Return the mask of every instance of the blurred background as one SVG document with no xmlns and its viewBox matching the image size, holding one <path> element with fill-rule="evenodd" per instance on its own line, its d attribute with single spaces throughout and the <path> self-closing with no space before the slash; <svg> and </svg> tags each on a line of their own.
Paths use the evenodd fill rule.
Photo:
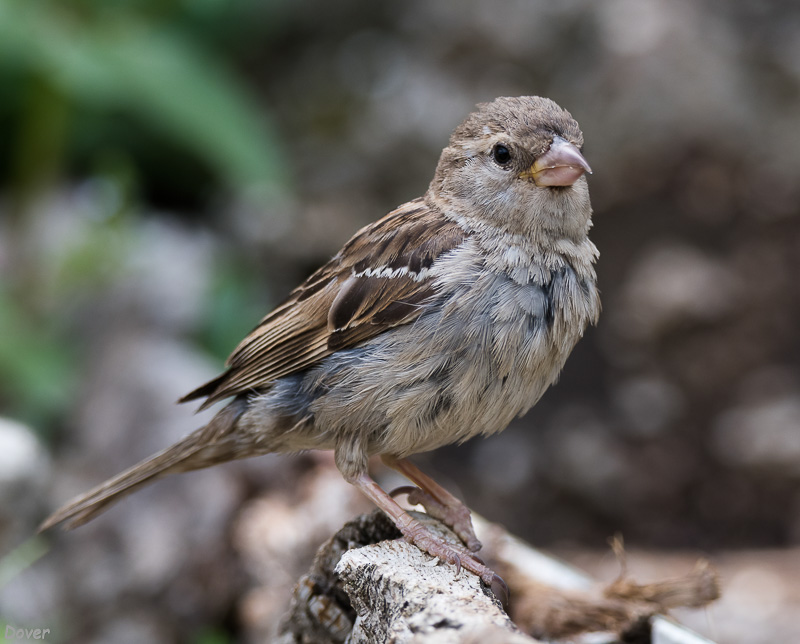
<svg viewBox="0 0 800 644">
<path fill-rule="evenodd" d="M 800 332 L 800 4 L 751 0 L 527 0 L 400 3 L 306 0 L 0 0 L 0 621 L 17 626 L 52 628 L 48 642 L 262 642 L 285 607 L 291 586 L 319 544 L 366 505 L 341 486 L 326 455 L 263 458 L 161 481 L 77 532 L 29 538 L 38 522 L 61 502 L 174 441 L 208 418 L 173 401 L 219 371 L 225 357 L 254 324 L 360 227 L 424 192 L 452 128 L 478 103 L 502 95 L 547 95 L 572 112 L 584 130 L 590 177 L 604 314 L 576 349 L 559 382 L 529 414 L 496 437 L 419 456 L 415 461 L 463 496 L 473 509 L 533 543 L 602 573 L 607 537 L 620 531 L 635 560 L 661 577 L 683 572 L 703 552 L 721 569 L 727 597 L 692 624 L 722 642 L 800 641 Z M 302 502 L 313 510 L 301 518 L 292 513 Z"/>
</svg>

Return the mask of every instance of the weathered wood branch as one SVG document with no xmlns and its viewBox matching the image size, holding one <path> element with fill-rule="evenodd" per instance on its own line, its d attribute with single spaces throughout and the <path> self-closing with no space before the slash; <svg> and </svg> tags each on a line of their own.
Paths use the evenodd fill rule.
<svg viewBox="0 0 800 644">
<path fill-rule="evenodd" d="M 385 641 L 425 644 L 455 644 L 463 642 L 484 642 L 488 641 L 530 643 L 535 640 L 521 634 L 492 593 L 476 576 L 465 571 L 458 573 L 453 565 L 445 565 L 402 540 L 398 540 L 347 551 L 335 568 L 358 616 L 349 640 L 352 644 Z M 455 541 L 455 536 L 438 523 L 426 517 L 425 521 L 431 528 L 451 541 Z"/>
<path fill-rule="evenodd" d="M 419 644 L 443 644 L 467 642 L 484 642 L 535 643 L 533 639 L 521 634 L 489 590 L 473 575 L 465 571 L 457 575 L 454 567 L 444 564 L 402 540 L 393 524 L 381 512 L 377 511 L 350 522 L 320 549 L 310 572 L 301 579 L 295 591 L 289 612 L 284 619 L 278 641 L 282 644 L 308 643 L 331 644 L 337 643 L 362 644 L 386 641 Z M 415 516 L 449 539 L 456 540 L 455 536 L 441 524 L 423 514 Z"/>
<path fill-rule="evenodd" d="M 624 577 L 605 589 L 588 587 L 584 578 L 512 538 L 504 531 L 478 522 L 479 534 L 490 556 L 488 562 L 507 578 L 512 592 L 511 620 L 488 588 L 469 572 L 456 573 L 454 566 L 444 564 L 402 541 L 392 523 L 377 510 L 348 523 L 321 548 L 310 571 L 299 581 L 276 643 L 283 644 L 362 644 L 378 642 L 433 644 L 492 642 L 516 644 L 538 642 L 521 630 L 549 639 L 566 638 L 576 642 L 584 632 L 607 632 L 609 643 L 636 634 L 655 644 L 652 616 L 674 606 L 703 606 L 718 596 L 716 576 L 706 564 L 683 578 L 651 585 L 638 585 Z M 449 539 L 457 539 L 448 529 L 424 514 L 415 515 Z M 661 642 L 704 642 L 677 626 L 679 637 Z"/>
</svg>

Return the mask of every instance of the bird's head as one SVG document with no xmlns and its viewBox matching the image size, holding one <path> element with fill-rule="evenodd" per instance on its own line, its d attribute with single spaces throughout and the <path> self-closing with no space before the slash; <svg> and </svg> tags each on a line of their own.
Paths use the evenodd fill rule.
<svg viewBox="0 0 800 644">
<path fill-rule="evenodd" d="M 458 210 L 474 213 L 479 218 L 523 234 L 528 231 L 515 228 L 554 229 L 567 235 L 576 228 L 585 234 L 591 212 L 584 174 L 592 171 L 582 154 L 583 136 L 577 123 L 568 112 L 549 99 L 538 97 L 501 97 L 489 103 L 480 104 L 453 132 L 448 147 L 444 149 L 430 190 L 433 197 L 445 208 L 458 202 Z"/>
</svg>

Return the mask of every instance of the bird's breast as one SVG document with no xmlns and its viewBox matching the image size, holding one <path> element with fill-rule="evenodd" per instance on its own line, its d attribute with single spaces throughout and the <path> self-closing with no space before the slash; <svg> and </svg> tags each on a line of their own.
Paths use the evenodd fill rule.
<svg viewBox="0 0 800 644">
<path fill-rule="evenodd" d="M 465 383 L 463 397 L 479 401 L 486 407 L 484 432 L 498 431 L 498 425 L 529 409 L 556 379 L 570 352 L 590 322 L 596 317 L 597 293 L 593 282 L 580 279 L 572 267 L 566 264 L 557 269 L 544 271 L 545 279 L 520 284 L 509 273 L 488 271 L 479 273 L 473 283 L 465 289 L 456 289 L 441 321 L 441 325 L 459 327 L 452 349 L 465 367 L 460 382 Z M 502 422 L 493 423 L 488 420 L 493 417 L 501 418 Z"/>
<path fill-rule="evenodd" d="M 394 452 L 426 451 L 450 443 L 462 441 L 479 434 L 490 434 L 503 430 L 514 417 L 527 411 L 557 378 L 569 354 L 588 324 L 596 317 L 597 297 L 594 281 L 582 280 L 573 268 L 566 264 L 557 269 L 545 271 L 546 280 L 521 284 L 505 271 L 491 271 L 479 266 L 469 274 L 462 265 L 443 275 L 437 300 L 424 315 L 408 329 L 410 345 L 398 353 L 400 364 L 406 364 L 405 373 L 418 373 L 419 377 L 404 381 L 387 399 L 390 427 L 384 436 L 395 439 Z"/>
</svg>

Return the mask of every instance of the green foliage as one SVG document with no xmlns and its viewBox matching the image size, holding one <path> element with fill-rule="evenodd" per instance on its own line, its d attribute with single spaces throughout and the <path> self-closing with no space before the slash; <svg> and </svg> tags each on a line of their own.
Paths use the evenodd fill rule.
<svg viewBox="0 0 800 644">
<path fill-rule="evenodd" d="M 0 0 L 0 71 L 8 75 L 28 75 L 46 82 L 78 109 L 118 110 L 131 114 L 168 139 L 174 140 L 210 165 L 226 185 L 248 193 L 274 189 L 283 179 L 275 151 L 276 140 L 263 111 L 228 66 L 215 56 L 188 30 L 155 15 L 146 2 L 62 2 L 47 0 Z M 186 3 L 201 18 L 218 12 L 221 4 L 215 0 Z"/>
<path fill-rule="evenodd" d="M 0 558 L 0 590 L 4 587 L 15 577 L 23 571 L 27 569 L 48 552 L 49 548 L 43 537 L 37 535 L 28 539 L 11 551 Z"/>
<path fill-rule="evenodd" d="M 194 638 L 194 644 L 230 644 L 233 640 L 231 636 L 217 629 L 208 629 L 203 631 Z"/>
<path fill-rule="evenodd" d="M 272 306 L 259 291 L 259 285 L 248 268 L 232 258 L 228 261 L 220 262 L 214 273 L 215 277 L 207 308 L 202 317 L 204 323 L 197 340 L 212 354 L 222 361 L 230 354 L 239 342 L 256 324 Z"/>
<path fill-rule="evenodd" d="M 61 330 L 44 318 L 34 314 L 27 310 L 4 289 L 0 289 L 0 382 L 2 386 L 0 404 L 17 417 L 38 427 L 47 427 L 50 420 L 67 405 L 74 391 L 76 359 L 70 347 L 64 343 Z"/>
</svg>

